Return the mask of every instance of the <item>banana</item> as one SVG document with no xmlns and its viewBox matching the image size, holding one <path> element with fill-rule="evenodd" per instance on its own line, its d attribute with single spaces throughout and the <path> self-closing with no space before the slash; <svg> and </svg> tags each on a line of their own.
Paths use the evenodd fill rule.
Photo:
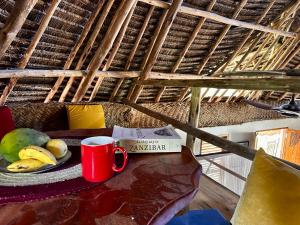
<svg viewBox="0 0 300 225">
<path fill-rule="evenodd" d="M 27 172 L 34 171 L 40 168 L 46 164 L 38 160 L 34 159 L 24 159 L 17 161 L 13 163 L 8 166 L 7 165 L 7 170 L 11 171 L 12 172 Z"/>
<path fill-rule="evenodd" d="M 55 165 L 57 164 L 57 162 L 53 154 L 47 150 L 43 148 L 38 146 L 31 145 L 29 146 L 24 148 L 20 150 L 19 154 L 19 158 L 22 159 L 27 159 L 31 158 L 36 159 L 46 164 L 50 164 Z"/>
<path fill-rule="evenodd" d="M 67 152 L 68 148 L 66 143 L 63 140 L 59 139 L 51 139 L 47 142 L 46 149 L 48 150 L 54 155 L 56 159 L 59 159 L 65 156 Z"/>
</svg>

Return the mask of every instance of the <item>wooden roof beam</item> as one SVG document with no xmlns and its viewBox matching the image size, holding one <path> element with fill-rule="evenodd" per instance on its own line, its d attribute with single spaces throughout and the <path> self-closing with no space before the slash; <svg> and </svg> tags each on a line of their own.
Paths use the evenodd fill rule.
<svg viewBox="0 0 300 225">
<path fill-rule="evenodd" d="M 205 78 L 197 80 L 148 80 L 138 81 L 137 84 L 142 85 L 148 85 L 162 87 L 162 86 L 185 87 L 206 87 L 211 88 L 234 89 L 259 90 L 272 90 L 292 92 L 299 92 L 300 88 L 300 77 L 296 77 L 273 78 L 234 78 L 236 77 L 228 78 Z"/>
<path fill-rule="evenodd" d="M 178 58 L 176 62 L 172 68 L 171 72 L 174 73 L 176 72 L 185 56 L 185 55 L 194 41 L 206 20 L 206 18 L 205 17 L 201 17 L 198 23 L 185 46 L 181 52 L 180 53 Z M 157 96 L 156 97 L 155 102 L 159 102 L 166 88 L 164 87 L 162 87 L 159 91 Z M 209 4 L 206 9 L 206 11 L 211 11 L 216 2 L 216 0 L 212 0 Z M 181 96 L 185 95 L 186 91 L 187 90 L 182 90 L 178 99 L 176 100 L 179 101 L 179 100 L 181 101 L 183 97 Z"/>
<path fill-rule="evenodd" d="M 197 69 L 197 74 L 200 74 L 209 60 L 210 58 L 213 54 L 217 48 L 224 38 L 231 27 L 230 23 L 229 25 L 228 23 L 223 29 L 220 35 L 216 41 L 209 50 L 207 55 L 206 56 L 202 61 L 200 64 L 198 71 Z M 242 0 L 238 6 L 235 10 L 232 16 L 232 19 L 236 19 L 243 7 L 246 5 L 247 1 L 248 0 Z"/>
<path fill-rule="evenodd" d="M 183 13 L 195 16 L 204 17 L 207 19 L 210 19 L 215 21 L 233 26 L 236 26 L 246 28 L 253 30 L 256 30 L 279 35 L 289 37 L 296 37 L 296 33 L 292 32 L 288 32 L 275 29 L 266 26 L 258 25 L 261 21 L 255 24 L 250 23 L 228 18 L 217 14 L 198 9 L 185 6 L 181 6 L 178 10 L 179 13 Z M 140 0 L 140 1 L 163 8 L 167 9 L 171 7 L 171 3 L 160 1 L 162 0 Z M 274 1 L 272 1 L 273 3 L 274 5 Z"/>
<path fill-rule="evenodd" d="M 229 57 L 224 65 L 219 69 L 216 71 L 223 72 L 232 61 L 238 54 L 241 50 L 247 41 L 250 37 L 251 37 L 252 33 L 256 30 L 253 29 L 249 30 L 247 34 L 244 38 L 238 45 L 234 52 Z M 274 4 L 276 0 L 271 0 L 266 8 L 261 15 L 256 23 L 257 26 L 262 21 Z"/>
<path fill-rule="evenodd" d="M 128 71 L 130 68 L 132 61 L 137 50 L 140 42 L 147 27 L 151 17 L 155 8 L 154 6 L 151 6 L 144 21 L 142 26 L 136 39 L 133 47 L 127 60 L 125 67 L 125 71 Z M 122 79 L 119 79 L 110 97 L 109 101 L 112 102 L 117 95 L 120 88 L 125 80 L 126 79 L 120 78 Z"/>
<path fill-rule="evenodd" d="M 13 9 L 5 23 L 4 27 L 0 30 L 0 59 L 1 59 L 22 27 L 28 15 L 31 11 L 37 2 L 39 0 L 23 0 L 19 1 L 15 1 L 15 4 Z"/>
<path fill-rule="evenodd" d="M 131 10 L 127 17 L 117 38 L 113 47 L 113 49 L 110 54 L 108 59 L 102 71 L 107 71 L 110 67 L 112 63 L 114 58 L 118 51 L 123 39 L 132 16 L 136 5 L 134 5 Z M 104 78 L 100 77 L 98 77 L 96 83 L 90 96 L 89 101 L 90 102 L 95 98 L 98 92 Z"/>
<path fill-rule="evenodd" d="M 146 65 L 143 71 L 142 75 L 140 79 L 143 80 L 147 79 L 155 63 L 161 49 L 165 40 L 174 20 L 183 1 L 184 0 L 173 0 L 173 1 L 167 13 L 166 19 L 164 21 L 161 29 L 154 44 L 153 48 L 150 54 Z M 133 92 L 130 99 L 131 101 L 136 102 L 143 89 L 143 87 L 141 86 L 137 86 Z"/>
<path fill-rule="evenodd" d="M 70 68 L 73 61 L 78 51 L 83 43 L 89 32 L 91 27 L 94 22 L 96 18 L 100 12 L 103 6 L 105 1 L 101 0 L 99 0 L 98 4 L 97 4 L 96 8 L 93 12 L 84 26 L 84 27 L 80 36 L 74 47 L 72 49 L 64 66 L 64 69 L 67 70 Z M 63 81 L 65 77 L 64 76 L 60 76 L 52 88 L 49 92 L 45 100 L 43 101 L 46 103 L 50 102 L 59 88 Z"/>
<path fill-rule="evenodd" d="M 95 54 L 88 67 L 89 71 L 87 75 L 83 80 L 83 81 L 79 86 L 71 102 L 77 102 L 81 101 L 91 83 L 95 77 L 95 75 L 111 48 L 127 16 L 131 10 L 134 5 L 136 4 L 136 0 L 127 0 L 122 2 L 117 11 L 110 25 L 102 42 L 98 48 Z"/>
<path fill-rule="evenodd" d="M 24 69 L 27 65 L 35 49 L 38 44 L 52 17 L 54 13 L 61 1 L 62 0 L 53 0 L 50 5 L 47 9 L 44 16 L 42 18 L 38 29 L 33 37 L 33 38 L 29 46 L 18 65 L 18 69 Z M 5 103 L 5 102 L 15 86 L 17 82 L 18 78 L 14 77 L 12 78 L 11 78 L 9 82 L 3 91 L 3 92 L 0 99 L 0 105 L 6 104 Z"/>
<path fill-rule="evenodd" d="M 168 10 L 165 10 L 161 16 L 159 21 L 157 25 L 154 33 L 151 39 L 151 42 L 147 50 L 146 54 L 143 58 L 143 60 L 140 67 L 141 70 L 144 70 L 145 67 L 151 52 L 153 48 L 157 38 L 159 34 L 166 17 L 168 12 Z M 136 88 L 136 87 L 135 83 L 137 79 L 134 79 L 133 82 L 133 86 L 129 91 L 127 97 L 128 100 L 129 98 L 130 100 L 131 96 Z"/>
</svg>

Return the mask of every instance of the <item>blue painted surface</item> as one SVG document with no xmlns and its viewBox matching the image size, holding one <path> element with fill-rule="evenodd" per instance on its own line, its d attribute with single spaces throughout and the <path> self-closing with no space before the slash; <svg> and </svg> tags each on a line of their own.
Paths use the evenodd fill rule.
<svg viewBox="0 0 300 225">
<path fill-rule="evenodd" d="M 230 222 L 226 220 L 218 210 L 214 209 L 209 209 L 205 210 L 192 210 L 180 216 L 174 217 L 171 221 L 166 224 L 168 225 L 230 225 Z"/>
</svg>

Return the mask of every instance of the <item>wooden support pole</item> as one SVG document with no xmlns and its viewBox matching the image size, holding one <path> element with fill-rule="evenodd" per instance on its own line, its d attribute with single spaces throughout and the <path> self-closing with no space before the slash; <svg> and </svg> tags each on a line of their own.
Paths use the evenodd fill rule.
<svg viewBox="0 0 300 225">
<path fill-rule="evenodd" d="M 250 29 L 252 30 L 256 30 L 279 35 L 289 37 L 296 37 L 296 33 L 292 32 L 288 32 L 270 28 L 271 27 L 263 26 L 258 24 L 254 24 L 224 17 L 217 14 L 198 9 L 185 6 L 182 6 L 179 8 L 179 12 L 195 16 L 204 17 L 207 19 L 210 19 L 215 21 L 233 26 L 236 26 Z M 140 0 L 140 1 L 153 5 L 167 9 L 171 7 L 171 4 L 160 0 Z"/>
<path fill-rule="evenodd" d="M 195 137 L 207 142 L 223 149 L 240 156 L 248 159 L 253 160 L 257 151 L 248 147 L 219 137 L 209 133 L 193 127 L 193 126 L 181 122 L 168 116 L 162 114 L 151 110 L 147 108 L 127 100 L 123 100 L 124 104 L 128 105 L 137 110 L 147 115 L 157 119 L 173 126 Z M 279 160 L 284 162 L 297 169 L 300 169 L 300 165 L 297 165 L 293 163 L 277 158 Z"/>
<path fill-rule="evenodd" d="M 285 78 L 246 78 L 248 79 L 242 78 L 211 78 L 195 80 L 150 80 L 138 81 L 137 84 L 142 85 L 148 85 L 160 87 L 164 86 L 183 87 L 204 87 L 213 88 L 232 89 L 236 89 L 259 90 L 272 90 L 294 92 L 300 92 L 300 77 L 287 77 Z"/>
<path fill-rule="evenodd" d="M 83 30 L 78 40 L 75 45 L 72 49 L 64 66 L 64 69 L 67 70 L 70 68 L 73 61 L 77 53 L 88 34 L 93 23 L 100 12 L 103 6 L 105 1 L 101 0 L 99 0 L 98 4 L 97 4 L 96 8 L 93 12 L 84 26 Z M 56 82 L 49 92 L 45 100 L 43 101 L 46 103 L 50 102 L 58 90 L 63 81 L 65 77 L 64 76 L 60 76 L 57 80 Z"/>
<path fill-rule="evenodd" d="M 37 2 L 39 0 L 18 0 L 20 1 L 15 1 L 15 5 L 6 22 L 5 23 L 4 27 L 0 30 L 0 59 L 1 59 L 18 33 L 22 27 L 28 15 L 31 11 Z"/>
<path fill-rule="evenodd" d="M 72 100 L 72 102 L 77 102 L 81 101 L 87 90 L 89 86 L 93 80 L 97 71 L 107 55 L 111 48 L 124 22 L 127 16 L 131 10 L 133 5 L 136 3 L 136 0 L 125 0 L 127 1 L 122 1 L 122 2 L 117 11 L 111 23 L 101 44 L 98 48 L 95 54 L 88 67 L 89 71 L 86 77 L 78 88 L 77 92 Z"/>
<path fill-rule="evenodd" d="M 198 128 L 199 118 L 200 114 L 201 96 L 201 88 L 197 87 L 193 88 L 192 89 L 192 95 L 190 107 L 188 123 L 191 126 L 195 128 Z M 188 146 L 193 153 L 195 140 L 194 136 L 187 134 L 187 138 L 186 142 L 187 148 Z M 201 152 L 200 153 L 201 155 Z"/>
<path fill-rule="evenodd" d="M 141 76 L 141 80 L 145 80 L 148 79 L 149 74 L 151 71 L 155 63 L 161 49 L 165 40 L 174 20 L 183 1 L 184 0 L 173 0 L 173 1 L 167 13 L 167 15 L 161 29 L 155 42 L 152 50 L 149 56 L 149 58 Z M 143 87 L 141 86 L 137 86 L 133 92 L 130 100 L 134 102 L 136 102 L 143 89 Z"/>
<path fill-rule="evenodd" d="M 53 0 L 50 5 L 47 9 L 45 13 L 45 14 L 41 20 L 39 27 L 34 36 L 29 46 L 18 65 L 19 70 L 20 69 L 24 69 L 27 65 L 36 47 L 40 40 L 50 21 L 52 16 L 57 8 L 61 1 L 62 0 Z M 14 77 L 15 78 L 11 78 L 8 84 L 3 91 L 2 95 L 0 99 L 0 105 L 6 104 L 5 103 L 8 97 L 17 83 L 18 78 Z"/>
</svg>

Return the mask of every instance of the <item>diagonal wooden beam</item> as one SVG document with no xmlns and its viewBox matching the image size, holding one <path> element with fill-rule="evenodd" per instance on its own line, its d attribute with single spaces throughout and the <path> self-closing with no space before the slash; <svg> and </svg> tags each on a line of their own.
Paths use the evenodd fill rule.
<svg viewBox="0 0 300 225">
<path fill-rule="evenodd" d="M 220 68 L 219 72 L 224 72 L 224 71 L 226 68 L 232 61 L 237 55 L 241 50 L 245 44 L 251 36 L 252 34 L 255 30 L 254 29 L 250 29 L 247 34 L 244 38 L 242 42 L 240 42 L 234 52 L 229 57 L 225 64 Z M 260 24 L 261 22 L 267 14 L 274 4 L 276 0 L 271 0 L 266 8 L 261 15 L 256 23 L 256 24 Z"/>
<path fill-rule="evenodd" d="M 230 23 L 229 25 L 228 23 L 223 29 L 220 35 L 214 44 L 213 44 L 208 53 L 201 63 L 197 72 L 197 74 L 200 74 L 209 60 L 210 58 L 213 54 L 217 48 L 224 38 L 231 27 Z M 247 1 L 248 0 L 242 0 L 235 10 L 232 16 L 233 19 L 236 19 L 243 7 L 246 5 Z"/>
<path fill-rule="evenodd" d="M 95 77 L 95 75 L 97 71 L 107 55 L 111 48 L 127 16 L 131 10 L 133 5 L 136 3 L 136 0 L 128 0 L 126 1 L 122 1 L 122 2 L 117 11 L 111 23 L 101 44 L 98 48 L 95 54 L 88 67 L 89 71 L 86 77 L 78 88 L 77 92 L 76 92 L 74 98 L 73 96 L 72 102 L 77 102 L 81 101 L 87 90 L 89 86 Z"/>
<path fill-rule="evenodd" d="M 141 78 L 141 80 L 145 80 L 148 78 L 149 74 L 153 67 L 165 40 L 174 20 L 183 1 L 184 0 L 173 0 L 173 1 L 168 11 L 166 18 L 164 22 L 151 52 L 148 60 L 144 70 L 143 71 Z M 136 102 L 143 89 L 143 87 L 141 86 L 137 86 L 133 92 L 133 93 L 130 100 L 134 102 Z"/>
<path fill-rule="evenodd" d="M 125 71 L 129 70 L 133 59 L 138 47 L 144 33 L 152 15 L 155 8 L 154 6 L 151 6 L 148 12 L 143 24 L 135 41 L 134 45 L 128 58 L 125 67 Z M 113 101 L 117 94 L 125 79 L 119 79 L 113 91 L 109 100 L 111 102 Z"/>
<path fill-rule="evenodd" d="M 93 12 L 84 26 L 84 27 L 80 36 L 74 47 L 72 49 L 64 66 L 64 69 L 68 70 L 70 68 L 73 61 L 78 51 L 85 39 L 89 32 L 91 27 L 94 22 L 94 21 L 100 12 L 103 6 L 105 1 L 103 0 L 99 0 L 98 4 L 97 4 L 96 8 Z M 58 90 L 63 81 L 65 77 L 64 76 L 60 76 L 52 88 L 49 92 L 45 100 L 43 101 L 46 103 L 50 102 Z"/>
<path fill-rule="evenodd" d="M 47 9 L 45 13 L 45 14 L 41 20 L 39 27 L 32 40 L 29 46 L 18 65 L 18 69 L 24 69 L 27 65 L 36 47 L 40 40 L 50 21 L 52 16 L 57 8 L 61 1 L 62 0 L 53 0 L 50 5 Z M 2 95 L 0 99 L 0 105 L 4 105 L 6 101 L 16 84 L 18 80 L 18 78 L 14 77 L 15 78 L 11 78 L 9 82 L 3 91 Z"/>
<path fill-rule="evenodd" d="M 37 2 L 39 0 L 18 0 L 20 1 L 15 1 L 15 3 L 14 7 L 3 28 L 1 29 L 0 34 L 0 59 L 1 59 L 22 27 L 28 15 L 31 11 Z"/>
<path fill-rule="evenodd" d="M 144 57 L 140 67 L 140 70 L 144 70 L 145 67 L 148 60 L 150 54 L 153 48 L 157 38 L 159 34 L 163 24 L 166 18 L 168 11 L 169 10 L 167 10 L 163 12 L 157 25 L 153 36 L 151 39 L 151 42 L 148 48 L 145 56 Z M 139 79 L 137 78 L 138 79 L 134 79 L 132 83 L 133 83 L 133 87 L 129 90 L 127 97 L 127 99 L 130 99 L 133 92 L 136 88 L 135 82 Z"/>
<path fill-rule="evenodd" d="M 114 2 L 114 0 L 109 0 L 102 12 L 100 17 L 92 33 L 89 38 L 85 47 L 79 59 L 75 68 L 76 69 L 81 69 L 87 57 L 91 50 L 93 45 L 96 40 L 97 37 L 110 10 Z M 70 77 L 66 85 L 63 90 L 59 99 L 59 102 L 64 102 L 67 95 L 69 91 L 72 86 L 75 79 L 75 78 Z M 83 82 L 83 78 L 80 83 L 81 85 Z"/>
<path fill-rule="evenodd" d="M 130 106 L 135 109 L 149 116 L 164 122 L 167 124 L 170 124 L 179 129 L 186 132 L 186 133 L 216 146 L 250 160 L 253 160 L 255 156 L 256 150 L 252 149 L 248 147 L 225 139 L 204 131 L 198 128 L 194 128 L 194 127 L 188 124 L 183 123 L 175 119 L 160 113 L 151 110 L 147 108 L 137 104 L 127 101 L 129 100 L 124 100 L 123 103 Z M 299 170 L 300 170 L 300 166 L 290 162 L 281 159 L 275 158 L 277 159 Z"/>
<path fill-rule="evenodd" d="M 132 7 L 132 8 L 126 19 L 118 36 L 116 40 L 112 51 L 103 69 L 101 70 L 106 71 L 110 68 L 114 58 L 118 51 L 123 39 L 132 16 L 133 15 L 136 4 Z M 104 78 L 105 77 L 98 77 L 98 78 L 91 94 L 89 100 L 89 102 L 93 101 L 93 100 L 96 96 L 98 92 Z"/>
<path fill-rule="evenodd" d="M 174 73 L 176 72 L 190 47 L 194 41 L 198 34 L 202 28 L 203 24 L 205 23 L 206 19 L 205 17 L 202 17 L 199 21 L 193 32 L 190 37 L 184 48 L 180 53 L 178 58 L 176 62 L 172 68 L 171 72 Z M 158 93 L 157 98 L 156 96 L 155 102 L 159 102 L 161 97 L 163 94 L 166 88 L 164 87 L 162 87 Z M 216 0 L 211 0 L 209 4 L 206 9 L 206 11 L 210 12 L 215 4 L 216 2 Z M 184 88 L 177 99 L 177 101 L 181 101 L 184 98 L 186 91 Z"/>
<path fill-rule="evenodd" d="M 179 13 L 183 13 L 188 14 L 194 16 L 202 17 L 222 23 L 230 25 L 235 26 L 241 27 L 253 30 L 256 30 L 264 32 L 271 33 L 283 36 L 290 37 L 296 37 L 296 33 L 292 32 L 288 32 L 271 28 L 266 26 L 262 26 L 262 25 L 245 22 L 234 19 L 231 19 L 217 14 L 194 8 L 193 8 L 186 6 L 181 6 L 178 11 Z M 168 9 L 172 6 L 171 3 L 160 1 L 162 0 L 139 0 L 149 4 L 158 6 L 164 8 Z"/>
</svg>

